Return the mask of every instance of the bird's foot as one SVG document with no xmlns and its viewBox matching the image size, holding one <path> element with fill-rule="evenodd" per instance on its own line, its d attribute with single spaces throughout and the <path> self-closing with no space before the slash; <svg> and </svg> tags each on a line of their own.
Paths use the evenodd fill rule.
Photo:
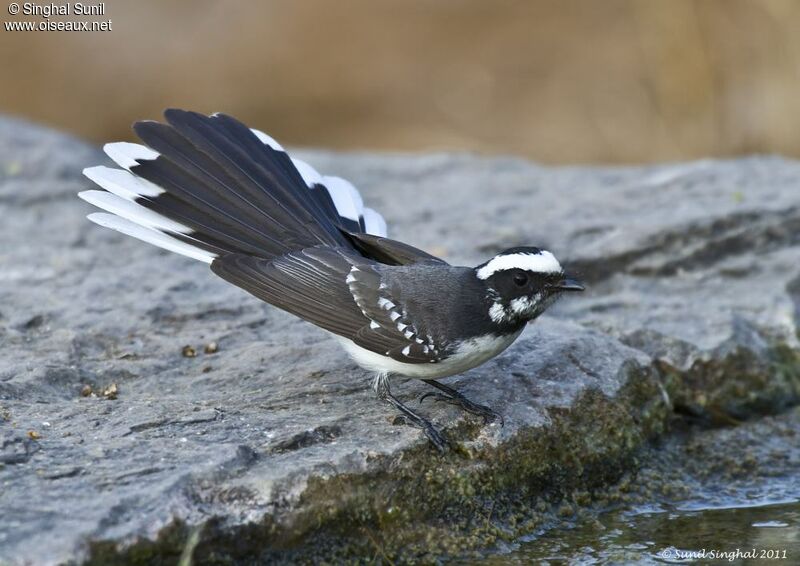
<svg viewBox="0 0 800 566">
<path fill-rule="evenodd" d="M 401 423 L 416 428 L 421 429 L 426 436 L 439 452 L 444 453 L 450 446 L 449 442 L 442 432 L 437 429 L 431 422 L 415 413 L 412 415 L 403 412 L 394 420 L 395 424 Z"/>
<path fill-rule="evenodd" d="M 463 410 L 471 414 L 481 417 L 486 425 L 493 422 L 499 422 L 500 426 L 504 426 L 504 420 L 503 416 L 487 406 L 472 402 L 459 392 L 451 388 L 441 384 L 432 380 L 424 380 L 428 383 L 440 390 L 440 392 L 430 392 L 421 396 L 419 402 L 422 403 L 426 398 L 431 397 L 435 400 L 440 402 L 444 402 L 458 406 Z"/>
<path fill-rule="evenodd" d="M 445 453 L 449 447 L 449 441 L 445 438 L 441 432 L 428 422 L 428 425 L 423 429 L 424 433 L 427 437 L 440 453 Z"/>
<path fill-rule="evenodd" d="M 440 453 L 445 453 L 450 445 L 445 436 L 427 419 L 423 417 L 408 407 L 391 394 L 385 375 L 379 375 L 376 384 L 376 389 L 380 398 L 395 407 L 401 414 L 403 421 L 407 424 L 421 429 L 430 441 Z"/>
</svg>

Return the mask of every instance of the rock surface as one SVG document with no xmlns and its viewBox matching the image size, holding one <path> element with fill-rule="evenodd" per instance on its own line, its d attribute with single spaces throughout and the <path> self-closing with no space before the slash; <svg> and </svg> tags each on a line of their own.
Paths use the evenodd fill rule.
<svg viewBox="0 0 800 566">
<path fill-rule="evenodd" d="M 79 175 L 82 167 L 106 161 L 100 151 L 64 135 L 4 117 L 0 122 L 0 506 L 0 563 L 175 561 L 183 551 L 198 563 L 248 558 L 281 562 L 319 558 L 420 560 L 493 543 L 536 528 L 534 502 L 612 483 L 635 464 L 636 454 L 648 441 L 666 433 L 676 411 L 714 424 L 778 411 L 797 402 L 800 385 L 797 324 L 800 319 L 800 163 L 767 157 L 638 168 L 543 168 L 518 159 L 449 155 L 409 156 L 301 152 L 317 169 L 352 179 L 370 205 L 384 212 L 392 235 L 455 262 L 474 265 L 502 248 L 526 244 L 547 247 L 591 284 L 583 297 L 569 297 L 529 328 L 505 355 L 450 381 L 470 397 L 502 412 L 506 426 L 486 426 L 451 407 L 430 403 L 422 406 L 459 446 L 445 457 L 434 453 L 418 430 L 393 422 L 393 413 L 374 399 L 367 373 L 357 368 L 325 333 L 269 306 L 214 277 L 206 267 L 85 222 L 90 207 L 74 196 L 90 184 Z M 394 387 L 409 402 L 427 389 L 411 380 Z"/>
</svg>

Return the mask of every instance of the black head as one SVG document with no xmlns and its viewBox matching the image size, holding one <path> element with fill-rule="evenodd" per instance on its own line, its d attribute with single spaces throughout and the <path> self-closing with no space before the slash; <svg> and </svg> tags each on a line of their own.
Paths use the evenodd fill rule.
<svg viewBox="0 0 800 566">
<path fill-rule="evenodd" d="M 534 247 L 517 247 L 506 250 L 475 268 L 477 278 L 483 281 L 487 288 L 487 297 L 490 319 L 499 324 L 517 324 L 535 319 L 563 293 L 573 291 L 581 291 L 585 288 L 581 283 L 566 276 L 560 264 L 550 252 Z"/>
</svg>

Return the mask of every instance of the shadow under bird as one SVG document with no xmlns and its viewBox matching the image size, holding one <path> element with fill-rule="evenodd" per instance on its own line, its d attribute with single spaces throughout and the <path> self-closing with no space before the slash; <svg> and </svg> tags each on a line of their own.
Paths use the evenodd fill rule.
<svg viewBox="0 0 800 566">
<path fill-rule="evenodd" d="M 567 277 L 552 253 L 532 246 L 508 249 L 476 267 L 457 267 L 407 244 L 387 238 L 386 224 L 380 213 L 365 207 L 355 186 L 341 178 L 321 175 L 305 162 L 293 158 L 271 137 L 221 113 L 210 116 L 171 108 L 164 113 L 166 123 L 139 121 L 132 128 L 146 145 L 120 142 L 105 145 L 104 150 L 122 169 L 101 166 L 84 169 L 84 174 L 103 189 L 80 192 L 80 197 L 107 212 L 89 214 L 89 220 L 160 247 L 209 264 L 215 274 L 264 301 L 331 332 L 360 367 L 375 372 L 374 387 L 379 398 L 401 411 L 407 422 L 421 428 L 437 449 L 445 450 L 447 439 L 425 418 L 391 394 L 390 376 L 417 377 L 437 390 L 434 395 L 488 421 L 503 421 L 499 414 L 437 381 L 480 365 L 505 350 L 532 321 L 565 292 L 584 290 L 580 283 Z"/>
</svg>

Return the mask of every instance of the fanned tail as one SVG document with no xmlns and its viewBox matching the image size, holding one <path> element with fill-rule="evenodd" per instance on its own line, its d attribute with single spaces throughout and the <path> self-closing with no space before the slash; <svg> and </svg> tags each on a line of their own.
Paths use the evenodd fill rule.
<svg viewBox="0 0 800 566">
<path fill-rule="evenodd" d="M 160 247 L 208 263 L 221 255 L 241 253 L 267 259 L 316 245 L 347 247 L 352 245 L 342 231 L 386 236 L 386 224 L 380 214 L 364 206 L 360 195 L 353 185 L 343 179 L 321 175 L 305 162 L 290 158 L 284 149 L 269 136 L 223 114 L 208 116 L 171 108 L 165 112 L 166 124 L 152 121 L 137 122 L 133 129 L 147 146 L 123 142 L 108 144 L 103 149 L 123 170 L 100 166 L 85 169 L 84 174 L 103 189 L 84 191 L 78 196 L 107 212 L 88 215 L 92 221 Z"/>
</svg>

